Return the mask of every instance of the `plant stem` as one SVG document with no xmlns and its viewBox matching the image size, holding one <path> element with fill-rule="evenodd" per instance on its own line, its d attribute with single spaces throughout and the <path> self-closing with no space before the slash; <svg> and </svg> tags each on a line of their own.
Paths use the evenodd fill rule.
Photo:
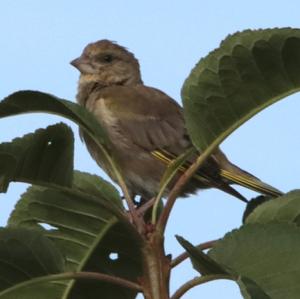
<svg viewBox="0 0 300 299">
<path fill-rule="evenodd" d="M 114 160 L 112 159 L 108 156 L 109 161 L 111 164 L 113 171 L 116 176 L 118 183 L 122 190 L 123 194 L 128 206 L 131 217 L 137 228 L 140 233 L 142 234 L 144 230 L 144 223 L 142 218 L 138 216 L 135 206 L 132 199 L 130 195 L 124 179 L 122 175 L 115 164 Z"/>
<path fill-rule="evenodd" d="M 170 258 L 165 255 L 164 248 L 164 240 L 163 236 L 159 234 L 155 231 L 149 235 L 149 238 L 146 243 L 142 251 L 143 255 L 144 273 L 141 282 L 142 287 L 145 299 L 169 299 L 169 289 L 170 267 Z"/>
<path fill-rule="evenodd" d="M 188 281 L 184 284 L 174 293 L 170 299 L 179 299 L 188 291 L 192 288 L 198 285 L 211 281 L 221 279 L 226 279 L 233 280 L 233 277 L 228 275 L 222 274 L 216 274 L 212 275 L 207 275 L 194 278 Z"/>
<path fill-rule="evenodd" d="M 162 234 L 165 230 L 168 219 L 173 206 L 182 189 L 188 181 L 205 161 L 209 156 L 214 148 L 208 148 L 207 150 L 203 152 L 191 166 L 187 169 L 185 173 L 183 173 L 174 186 L 170 192 L 165 206 L 164 208 L 157 224 L 157 228 Z"/>
<path fill-rule="evenodd" d="M 125 199 L 128 206 L 129 212 L 131 216 L 133 222 L 136 226 L 139 233 L 143 235 L 145 225 L 143 220 L 137 213 L 135 206 L 131 197 L 124 179 L 122 174 L 114 160 L 109 154 L 103 145 L 95 138 L 91 134 L 91 136 L 94 140 L 102 152 L 108 163 L 109 163 L 113 173 L 114 174 L 119 185 L 123 193 Z"/>
<path fill-rule="evenodd" d="M 91 280 L 95 280 L 107 282 L 120 286 L 128 288 L 135 290 L 139 292 L 141 291 L 141 286 L 138 284 L 122 278 L 112 276 L 105 274 L 94 272 L 68 272 L 64 273 L 56 274 L 34 278 L 28 281 L 28 280 L 11 287 L 0 292 L 0 296 L 7 294 L 16 290 L 20 288 L 42 283 L 44 282 L 73 279 L 80 280 L 78 279 Z"/>
<path fill-rule="evenodd" d="M 196 149 L 193 147 L 191 147 L 179 156 L 174 156 L 173 159 L 166 162 L 167 167 L 164 174 L 161 179 L 159 192 L 157 196 L 153 207 L 152 214 L 152 224 L 155 224 L 157 220 L 157 212 L 160 201 L 164 194 L 169 184 L 174 178 L 180 170 L 183 172 L 186 170 L 184 168 L 180 169 L 184 163 L 191 155 L 196 153 Z"/>
<path fill-rule="evenodd" d="M 128 191 L 128 189 L 123 178 L 118 172 L 118 174 L 114 173 L 117 175 L 118 183 L 121 188 L 123 192 L 124 197 L 128 206 L 130 215 L 131 215 L 133 222 L 136 226 L 139 233 L 142 234 L 144 233 L 144 226 L 145 228 L 144 222 L 142 217 L 139 217 L 139 216 L 136 209 L 132 199 Z"/>
<path fill-rule="evenodd" d="M 188 253 L 186 252 L 184 252 L 172 260 L 171 264 L 171 268 L 175 267 L 182 262 L 187 258 L 189 257 Z M 214 247 L 218 240 L 211 240 L 213 241 L 208 241 L 204 243 L 197 245 L 196 247 L 202 250 L 208 249 Z"/>
</svg>

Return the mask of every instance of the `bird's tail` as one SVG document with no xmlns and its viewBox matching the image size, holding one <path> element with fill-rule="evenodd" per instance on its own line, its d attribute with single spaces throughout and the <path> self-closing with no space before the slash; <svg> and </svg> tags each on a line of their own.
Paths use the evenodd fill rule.
<svg viewBox="0 0 300 299">
<path fill-rule="evenodd" d="M 214 156 L 214 158 L 218 164 L 220 168 L 219 176 L 224 180 L 217 181 L 213 179 L 208 175 L 200 169 L 194 174 L 193 178 L 203 184 L 217 188 L 236 197 L 245 202 L 248 202 L 240 193 L 228 184 L 237 184 L 262 194 L 273 197 L 277 197 L 282 195 L 284 193 L 277 189 L 263 182 L 254 176 L 247 172 L 241 169 L 229 161 L 225 155 L 221 151 L 217 151 Z M 172 160 L 176 158 L 175 155 L 169 153 L 165 151 L 161 152 L 156 151 L 151 153 L 168 166 Z M 182 172 L 185 172 L 187 168 L 191 165 L 191 162 L 187 161 L 178 169 Z"/>
<path fill-rule="evenodd" d="M 230 162 L 223 152 L 219 148 L 214 152 L 213 156 L 220 168 L 220 176 L 224 179 L 230 183 L 237 184 L 259 193 L 273 197 L 277 197 L 283 194 L 282 192 L 275 188 L 261 181 L 261 180 Z"/>
<path fill-rule="evenodd" d="M 265 195 L 273 197 L 277 197 L 282 195 L 284 193 L 277 189 L 267 184 L 256 178 L 251 175 L 246 174 L 248 173 L 241 174 L 243 175 L 239 174 L 222 169 L 221 169 L 220 173 L 221 177 L 227 180 L 232 183 L 234 183 L 252 190 Z"/>
<path fill-rule="evenodd" d="M 229 161 L 225 155 L 218 149 L 214 154 L 214 158 L 217 162 L 220 167 L 220 176 L 224 179 L 230 183 L 234 183 L 252 190 L 267 196 L 276 197 L 280 196 L 284 193 L 277 189 L 263 182 L 259 179 L 251 174 L 243 170 Z"/>
<path fill-rule="evenodd" d="M 221 168 L 219 174 L 222 179 L 223 183 L 221 182 L 215 182 L 211 179 L 209 185 L 213 185 L 217 188 L 236 197 L 245 202 L 247 202 L 244 196 L 243 196 L 236 190 L 229 185 L 232 184 L 236 184 L 254 191 L 267 196 L 276 197 L 280 196 L 284 193 L 277 189 L 263 182 L 254 176 L 231 163 L 230 162 L 230 166 L 228 170 Z M 200 169 L 193 177 L 195 179 L 203 183 L 204 176 Z"/>
</svg>

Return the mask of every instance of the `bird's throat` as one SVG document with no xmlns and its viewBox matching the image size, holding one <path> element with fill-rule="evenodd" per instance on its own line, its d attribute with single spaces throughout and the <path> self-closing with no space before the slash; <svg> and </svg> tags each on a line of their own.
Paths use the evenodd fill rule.
<svg viewBox="0 0 300 299">
<path fill-rule="evenodd" d="M 103 89 L 104 88 L 108 86 L 105 83 L 97 81 L 90 81 L 88 82 L 80 82 L 78 92 L 76 98 L 78 103 L 83 106 L 86 106 L 86 103 L 90 95 L 97 90 Z"/>
<path fill-rule="evenodd" d="M 98 80 L 87 80 L 84 76 L 80 78 L 78 92 L 76 97 L 77 101 L 80 105 L 85 106 L 88 99 L 91 94 L 104 88 L 111 86 L 128 86 L 132 85 L 143 84 L 141 78 L 126 78 L 124 79 L 110 84 L 106 82 Z"/>
</svg>

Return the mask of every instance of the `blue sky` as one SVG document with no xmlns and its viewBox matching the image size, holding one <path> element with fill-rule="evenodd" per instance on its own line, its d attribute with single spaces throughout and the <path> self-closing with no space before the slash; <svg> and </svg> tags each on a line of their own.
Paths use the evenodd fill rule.
<svg viewBox="0 0 300 299">
<path fill-rule="evenodd" d="M 159 88 L 180 102 L 180 90 L 183 82 L 196 62 L 219 44 L 222 39 L 238 30 L 289 26 L 300 27 L 299 11 L 300 5 L 296 0 L 276 1 L 214 1 L 188 0 L 184 1 L 158 0 L 147 1 L 129 0 L 100 1 L 92 0 L 83 1 L 59 0 L 46 1 L 32 0 L 1 0 L 0 5 L 1 50 L 0 59 L 1 70 L 0 75 L 0 99 L 13 92 L 22 89 L 32 89 L 48 92 L 70 100 L 75 99 L 78 73 L 68 62 L 78 56 L 87 43 L 105 38 L 113 40 L 129 48 L 140 61 L 143 77 L 145 84 Z M 267 182 L 285 192 L 299 187 L 300 162 L 299 155 L 300 144 L 299 133 L 300 122 L 299 117 L 300 95 L 296 94 L 274 105 L 253 118 L 229 137 L 221 146 L 232 161 Z M 172 252 L 175 256 L 182 251 L 174 238 L 175 234 L 181 235 L 195 244 L 223 236 L 226 232 L 240 226 L 244 204 L 216 190 L 210 190 L 199 193 L 195 196 L 177 202 L 168 227 L 166 241 L 167 252 Z M 76 135 L 75 156 L 75 165 L 77 169 L 103 175 L 78 138 L 76 126 L 58 117 L 44 114 L 30 114 L 0 120 L 0 142 L 8 141 L 13 138 L 60 121 L 64 121 L 72 126 Z M 185 299 L 200 298 L 220 298 L 220 291 L 223 299 L 236 299 L 241 298 L 238 288 L 231 282 L 217 281 L 196 288 L 185 295 Z M 8 216 L 20 194 L 27 187 L 22 184 L 11 184 L 7 194 L 0 194 L 2 216 L 0 220 L 0 225 L 5 225 Z M 196 276 L 189 263 L 185 263 L 172 275 L 172 287 L 173 291 L 185 280 Z M 251 197 L 254 193 L 242 189 L 244 195 Z"/>
</svg>

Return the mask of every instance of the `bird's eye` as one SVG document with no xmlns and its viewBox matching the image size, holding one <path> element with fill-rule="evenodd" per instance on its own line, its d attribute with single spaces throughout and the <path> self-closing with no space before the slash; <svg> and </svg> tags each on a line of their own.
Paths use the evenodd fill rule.
<svg viewBox="0 0 300 299">
<path fill-rule="evenodd" d="M 112 62 L 113 58 L 113 56 L 109 54 L 107 54 L 102 57 L 102 61 L 107 62 L 105 63 L 109 63 Z"/>
</svg>

